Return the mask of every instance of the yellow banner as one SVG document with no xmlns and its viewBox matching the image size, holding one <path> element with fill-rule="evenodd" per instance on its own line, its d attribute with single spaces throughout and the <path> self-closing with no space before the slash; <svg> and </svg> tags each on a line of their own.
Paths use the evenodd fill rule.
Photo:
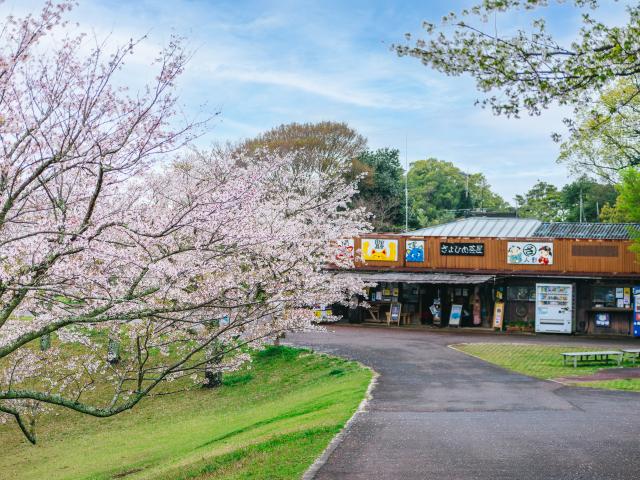
<svg viewBox="0 0 640 480">
<path fill-rule="evenodd" d="M 398 240 L 394 239 L 362 239 L 362 258 L 366 261 L 397 261 L 398 257 Z"/>
</svg>

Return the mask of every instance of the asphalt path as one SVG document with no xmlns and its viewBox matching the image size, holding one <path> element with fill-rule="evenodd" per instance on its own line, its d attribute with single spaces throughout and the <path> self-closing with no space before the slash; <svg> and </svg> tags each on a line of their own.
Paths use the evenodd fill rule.
<svg viewBox="0 0 640 480">
<path fill-rule="evenodd" d="M 372 397 L 364 412 L 357 414 L 341 441 L 315 475 L 315 479 L 465 479 L 640 479 L 640 393 L 616 392 L 566 386 L 513 373 L 450 348 L 451 344 L 467 342 L 524 342 L 573 345 L 587 344 L 596 349 L 640 344 L 632 339 L 618 341 L 556 336 L 515 336 L 480 334 L 457 334 L 390 328 L 332 326 L 327 333 L 295 334 L 287 342 L 357 360 L 373 368 L 379 375 Z"/>
</svg>

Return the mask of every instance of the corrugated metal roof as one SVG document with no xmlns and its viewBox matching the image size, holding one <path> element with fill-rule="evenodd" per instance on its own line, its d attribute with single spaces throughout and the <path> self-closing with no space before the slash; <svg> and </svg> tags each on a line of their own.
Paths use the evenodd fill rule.
<svg viewBox="0 0 640 480">
<path fill-rule="evenodd" d="M 373 283 L 386 282 L 424 283 L 429 284 L 481 284 L 491 280 L 496 277 L 489 275 L 457 274 L 435 273 L 403 272 L 374 272 L 350 271 L 337 273 L 338 276 L 354 276 L 359 278 L 363 281 Z"/>
<path fill-rule="evenodd" d="M 453 222 L 432 226 L 406 233 L 405 235 L 442 237 L 449 236 L 476 237 L 521 238 L 529 237 L 538 229 L 542 222 L 535 219 L 492 217 L 472 217 L 458 220 Z"/>
<path fill-rule="evenodd" d="M 601 223 L 554 222 L 544 222 L 532 233 L 532 237 L 563 238 L 592 239 L 631 239 L 630 230 L 640 230 L 640 224 L 636 223 L 617 223 L 613 224 Z"/>
</svg>

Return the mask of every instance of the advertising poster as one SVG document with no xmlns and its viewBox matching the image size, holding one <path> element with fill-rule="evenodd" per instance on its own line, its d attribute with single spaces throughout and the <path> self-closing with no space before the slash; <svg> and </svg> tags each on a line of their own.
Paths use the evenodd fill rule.
<svg viewBox="0 0 640 480">
<path fill-rule="evenodd" d="M 405 259 L 407 262 L 411 262 L 415 263 L 420 262 L 424 262 L 425 257 L 424 246 L 424 240 L 406 240 L 406 250 Z"/>
<path fill-rule="evenodd" d="M 607 312 L 598 312 L 597 314 L 596 312 L 595 325 L 598 327 L 602 327 L 606 328 L 610 327 L 610 314 Z"/>
<path fill-rule="evenodd" d="M 549 265 L 553 264 L 553 242 L 508 242 L 507 253 L 507 264 Z"/>
<path fill-rule="evenodd" d="M 393 262 L 398 260 L 398 239 L 365 239 L 362 240 L 362 258 L 366 261 L 388 261 Z"/>
<path fill-rule="evenodd" d="M 623 299 L 624 307 L 626 308 L 630 308 L 631 302 L 631 289 L 626 287 L 625 287 L 623 291 Z"/>
</svg>

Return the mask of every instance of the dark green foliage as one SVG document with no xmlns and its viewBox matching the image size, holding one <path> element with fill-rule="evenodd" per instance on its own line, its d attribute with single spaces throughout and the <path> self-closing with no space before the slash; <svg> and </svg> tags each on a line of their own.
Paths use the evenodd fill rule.
<svg viewBox="0 0 640 480">
<path fill-rule="evenodd" d="M 603 184 L 584 176 L 578 179 L 566 185 L 561 191 L 562 203 L 566 212 L 565 221 L 576 222 L 580 221 L 580 196 L 582 196 L 582 221 L 587 222 L 600 222 L 599 213 L 605 205 L 615 205 L 618 194 L 614 186 L 610 184 Z"/>
<path fill-rule="evenodd" d="M 259 351 L 255 353 L 254 357 L 261 360 L 272 359 L 291 360 L 296 358 L 306 350 L 284 346 L 276 346 L 270 345 Z"/>
<path fill-rule="evenodd" d="M 251 381 L 255 377 L 250 373 L 236 373 L 234 374 L 230 374 L 224 375 L 222 381 L 222 385 L 227 386 L 233 386 L 244 385 Z"/>
<path fill-rule="evenodd" d="M 565 217 L 565 212 L 561 193 L 555 185 L 542 181 L 538 181 L 530 190 L 523 195 L 517 195 L 515 197 L 518 216 L 524 218 L 533 218 L 544 221 L 562 221 Z"/>
<path fill-rule="evenodd" d="M 404 228 L 404 172 L 399 159 L 399 150 L 384 148 L 373 151 L 366 151 L 353 161 L 353 171 L 354 175 L 361 173 L 367 174 L 358 182 L 359 192 L 353 203 L 358 206 L 365 206 L 374 216 L 372 223 L 376 231 L 398 231 Z"/>
<path fill-rule="evenodd" d="M 408 174 L 409 198 L 412 226 L 420 227 L 436 223 L 440 223 L 464 216 L 472 210 L 478 210 L 494 212 L 504 212 L 510 209 L 509 205 L 498 195 L 492 192 L 483 174 L 479 173 L 467 174 L 450 162 L 431 158 L 424 160 L 420 160 L 412 163 Z"/>
</svg>

